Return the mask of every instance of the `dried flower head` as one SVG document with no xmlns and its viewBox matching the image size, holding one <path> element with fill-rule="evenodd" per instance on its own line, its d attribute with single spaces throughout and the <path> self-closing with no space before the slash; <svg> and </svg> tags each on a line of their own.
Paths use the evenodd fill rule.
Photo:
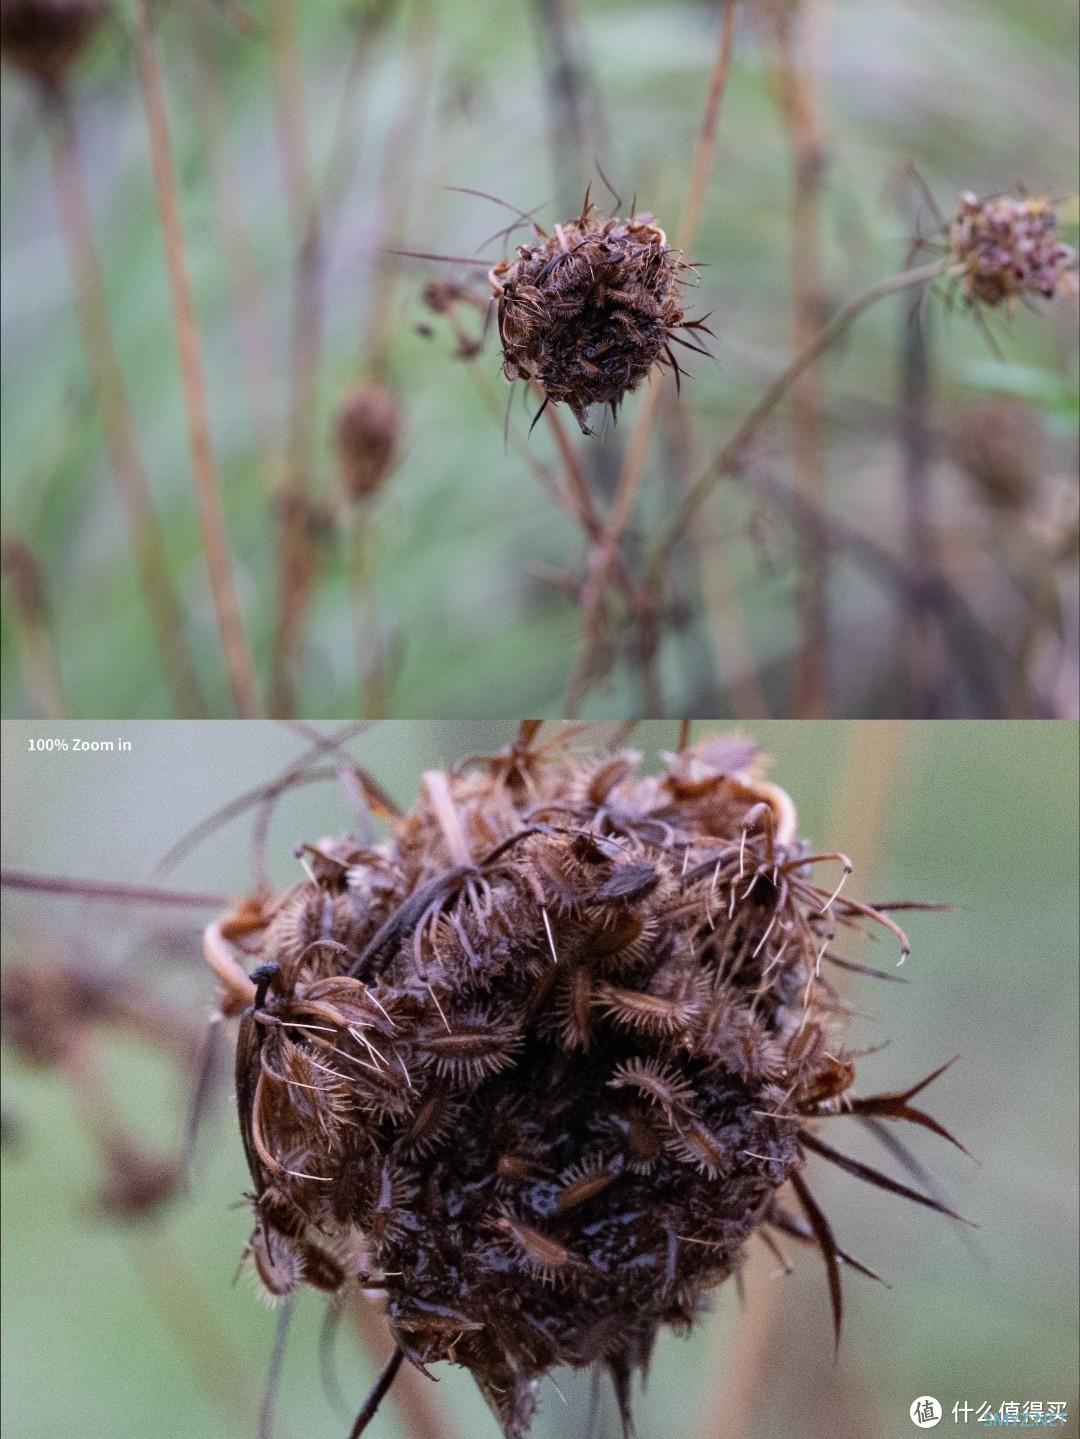
<svg viewBox="0 0 1080 1439">
<path fill-rule="evenodd" d="M 52 89 L 62 82 L 68 70 L 92 37 L 108 10 L 107 0 L 0 0 L 0 51 L 11 63 L 35 77 L 42 84 Z"/>
<path fill-rule="evenodd" d="M 951 253 L 968 300 L 994 306 L 1031 294 L 1051 298 L 1063 290 L 1075 288 L 1076 252 L 1058 238 L 1056 213 L 1048 199 L 999 195 L 983 200 L 968 191 L 962 195 L 950 232 Z"/>
<path fill-rule="evenodd" d="M 401 415 L 397 400 L 386 387 L 372 383 L 362 383 L 348 392 L 339 407 L 336 424 L 336 441 L 343 494 L 351 501 L 365 500 L 376 494 L 387 478 L 395 463 L 401 434 Z"/>
<path fill-rule="evenodd" d="M 240 1124 L 253 1183 L 254 1230 L 247 1250 L 266 1289 L 279 1296 L 302 1285 L 380 1287 L 398 1350 L 419 1368 L 446 1359 L 469 1368 L 510 1439 L 529 1432 L 540 1378 L 555 1365 L 608 1367 L 628 1424 L 630 1378 L 646 1364 L 661 1326 L 690 1327 L 756 1230 L 782 1230 L 821 1248 L 838 1323 L 840 1249 L 801 1172 L 808 1149 L 873 1182 L 938 1208 L 937 1202 L 848 1159 L 817 1137 L 810 1121 L 852 1111 L 938 1125 L 908 1103 L 915 1091 L 853 1100 L 854 1062 L 841 1043 L 844 1007 L 821 972 L 842 927 L 879 921 L 906 943 L 892 919 L 813 882 L 816 863 L 850 867 L 842 855 L 813 856 L 799 839 L 788 794 L 763 780 L 753 744 L 739 736 L 713 737 L 666 758 L 660 775 L 641 777 L 633 752 L 577 760 L 560 739 L 541 743 L 527 725 L 503 752 L 426 775 L 421 799 L 376 849 L 345 840 L 312 846 L 309 879 L 280 897 L 243 947 L 257 966 L 249 977 L 214 926 L 207 953 L 227 984 L 226 1008 L 245 997 L 235 1068 Z"/>
<path fill-rule="evenodd" d="M 523 379 L 540 385 L 548 402 L 568 404 L 586 434 L 589 407 L 606 404 L 616 416 L 620 402 L 658 363 L 670 366 L 678 377 L 681 371 L 670 349 L 678 329 L 705 329 L 702 321 L 686 321 L 678 290 L 680 276 L 688 267 L 649 213 L 623 218 L 603 216 L 586 198 L 581 215 L 554 226 L 549 236 L 538 229 L 536 243 L 520 246 L 516 258 L 500 262 L 488 272 L 497 302 L 504 375 L 510 380 Z"/>
</svg>

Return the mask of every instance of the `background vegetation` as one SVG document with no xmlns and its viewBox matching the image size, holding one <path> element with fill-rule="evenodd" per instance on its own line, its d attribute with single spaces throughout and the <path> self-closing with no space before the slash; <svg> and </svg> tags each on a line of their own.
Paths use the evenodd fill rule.
<svg viewBox="0 0 1080 1439">
<path fill-rule="evenodd" d="M 310 716 L 559 713 L 581 635 L 582 533 L 538 482 L 537 466 L 558 475 L 562 461 L 545 421 L 524 444 L 529 412 L 515 406 L 506 447 L 495 335 L 471 362 L 456 358 L 452 328 L 420 301 L 427 278 L 460 279 L 467 269 L 385 256 L 387 244 L 468 257 L 512 215 L 446 186 L 476 187 L 552 221 L 578 207 L 586 178 L 609 204 L 598 170 L 676 233 L 718 37 L 717 6 L 622 0 L 453 5 L 195 1 L 159 8 L 159 47 L 223 504 L 243 618 L 258 670 L 259 703 Z M 939 285 L 913 332 L 908 295 L 881 302 L 831 351 L 810 407 L 823 417 L 826 464 L 811 511 L 793 513 L 790 497 L 808 453 L 783 407 L 701 512 L 670 566 L 652 691 L 642 688 L 639 638 L 615 599 L 581 702 L 593 713 L 1075 714 L 1075 307 L 988 317 L 994 338 Z M 804 325 L 905 264 L 913 234 L 935 225 L 909 163 L 947 214 L 961 189 L 1069 195 L 1076 182 L 1075 6 L 1067 0 L 795 6 L 812 35 L 784 52 L 782 0 L 744 3 L 692 260 L 702 262 L 691 312 L 711 314 L 716 362 L 691 354 L 679 405 L 669 376 L 624 550 L 631 568 L 793 349 L 792 278 Z M 77 328 L 41 110 L 27 81 L 7 71 L 0 103 L 4 528 L 9 589 L 3 631 L 3 714 L 159 715 L 175 712 L 141 598 Z M 121 3 L 74 79 L 72 105 L 117 346 L 205 704 L 212 715 L 231 713 L 192 490 L 192 461 L 137 69 L 135 4 Z M 357 510 L 339 501 L 331 419 L 348 385 L 374 374 L 397 395 L 403 419 L 399 464 L 375 500 Z M 271 683 L 283 595 L 279 528 L 302 483 L 311 538 L 301 640 L 285 691 Z M 786 53 L 810 89 L 826 165 L 799 201 L 791 178 L 807 132 L 784 108 Z M 601 511 L 611 495 L 641 394 L 602 438 L 571 437 Z M 985 486 L 997 460 L 1019 488 L 1003 507 Z M 377 617 L 357 642 L 356 619 L 374 593 Z M 814 594 L 827 601 L 821 634 L 812 634 Z M 1064 203 L 1066 237 L 1076 240 L 1076 202 Z M 460 321 L 477 334 L 482 316 L 467 307 Z"/>
<path fill-rule="evenodd" d="M 752 729 L 799 804 L 802 830 L 824 849 L 839 844 L 854 858 L 853 895 L 952 901 L 954 912 L 913 914 L 906 987 L 861 979 L 849 992 L 859 1012 L 851 1043 L 889 1046 L 860 1062 L 861 1089 L 898 1088 L 958 1052 L 961 1058 L 935 1086 L 931 1110 L 972 1149 L 976 1164 L 927 1135 L 909 1141 L 959 1209 L 981 1225 L 971 1242 L 957 1226 L 814 1164 L 812 1182 L 842 1242 L 893 1284 L 889 1292 L 853 1274 L 846 1275 L 847 1333 L 835 1368 L 823 1269 L 814 1252 L 795 1253 L 796 1274 L 784 1279 L 766 1250 L 752 1253 L 742 1308 L 733 1284 L 716 1293 L 713 1313 L 689 1341 L 665 1337 L 637 1413 L 641 1439 L 878 1439 L 909 1433 L 908 1405 L 921 1393 L 951 1404 L 1064 1399 L 1076 1419 L 1077 1169 L 1076 726 L 1072 724 L 761 724 Z M 6 1432 L 30 1439 L 73 1433 L 117 1439 L 250 1439 L 275 1321 L 235 1273 L 249 1218 L 237 1201 L 248 1181 L 224 1080 L 201 1135 L 190 1190 L 155 1220 L 120 1223 L 102 1216 L 93 1197 L 102 1176 L 81 1109 L 57 1077 L 4 1057 L 4 1419 Z M 293 765 L 310 738 L 273 725 L 56 725 L 53 734 L 132 740 L 130 754 L 29 753 L 40 726 L 5 724 L 4 865 L 85 880 L 145 881 L 171 844 L 220 805 Z M 197 1026 L 214 1005 L 214 981 L 199 957 L 199 915 L 5 892 L 3 942 L 10 961 L 104 966 L 160 995 L 174 1014 Z M 511 725 L 393 723 L 363 734 L 347 747 L 404 804 L 413 798 L 423 768 L 508 742 Z M 155 1154 L 175 1153 L 188 1096 L 172 1068 L 135 1043 L 109 1042 L 102 1055 L 119 1108 Z M 287 1350 L 278 1436 L 342 1439 L 349 1426 L 320 1389 L 317 1347 L 322 1305 L 309 1293 L 299 1302 Z M 279 885 L 295 878 L 294 843 L 347 829 L 355 818 L 334 781 L 287 794 L 269 832 L 270 877 Z M 172 886 L 239 894 L 251 886 L 249 815 L 214 833 L 166 880 Z M 438 1439 L 494 1439 L 494 1424 L 465 1374 L 448 1369 L 430 1389 L 445 1415 Z M 536 1439 L 586 1435 L 587 1379 L 563 1374 L 544 1386 Z M 345 1399 L 356 1410 L 373 1371 L 345 1324 L 336 1344 Z M 650 760 L 676 743 L 675 725 L 641 725 L 632 738 Z M 843 1146 L 880 1166 L 892 1161 L 853 1125 Z M 374 1439 L 406 1439 L 393 1403 L 371 1431 Z M 860 956 L 891 968 L 893 948 L 881 943 Z M 616 1424 L 607 1409 L 596 1439 L 614 1439 Z M 614 727 L 596 727 L 592 740 L 610 740 Z"/>
</svg>

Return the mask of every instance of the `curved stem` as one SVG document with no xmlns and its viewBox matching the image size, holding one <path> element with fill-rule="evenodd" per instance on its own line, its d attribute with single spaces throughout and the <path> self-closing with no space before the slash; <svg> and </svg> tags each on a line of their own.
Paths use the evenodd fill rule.
<svg viewBox="0 0 1080 1439">
<path fill-rule="evenodd" d="M 938 260 L 879 281 L 840 309 L 832 318 L 800 351 L 786 368 L 768 387 L 705 472 L 687 492 L 667 531 L 658 544 L 649 565 L 648 584 L 653 589 L 662 579 L 672 549 L 704 501 L 724 476 L 736 469 L 751 438 L 807 367 L 850 327 L 853 321 L 880 299 L 914 286 L 926 284 L 944 273 L 949 263 L 944 260 Z"/>
</svg>

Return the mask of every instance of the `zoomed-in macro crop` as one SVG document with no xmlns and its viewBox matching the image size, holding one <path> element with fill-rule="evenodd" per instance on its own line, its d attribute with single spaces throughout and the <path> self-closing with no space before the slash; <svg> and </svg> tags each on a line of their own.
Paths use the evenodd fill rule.
<svg viewBox="0 0 1080 1439">
<path fill-rule="evenodd" d="M 1076 13 L 1069 1 L 835 6 L 824 0 L 733 0 L 657 6 L 642 0 L 544 0 L 441 6 L 422 0 L 169 4 L 164 0 L 2 0 L 3 304 L 3 712 L 8 715 L 486 716 L 495 674 L 504 715 L 1074 716 L 1077 711 Z"/>
<path fill-rule="evenodd" d="M 1074 836 L 1049 799 L 1076 776 L 1068 727 L 766 726 L 771 760 L 748 734 L 698 726 L 408 725 L 390 721 L 367 731 L 206 728 L 201 774 L 229 776 L 224 792 L 193 794 L 185 728 L 134 727 L 133 752 L 101 760 L 131 799 L 161 765 L 160 807 L 109 825 L 111 862 L 71 861 L 94 814 L 94 792 L 66 795 L 63 752 L 5 747 L 19 787 L 5 817 L 5 1283 L 8 1410 L 25 1434 L 58 1432 L 78 1408 L 87 1433 L 181 1435 L 437 1436 L 872 1439 L 906 1431 L 913 1402 L 1071 1405 L 1071 1292 L 1070 1087 Z M 70 1275 L 69 1306 L 51 1329 L 70 1361 L 49 1386 L 37 1329 L 57 1263 Z M 73 843 L 56 834 L 51 786 L 63 798 Z M 1014 781 L 1022 769 L 1031 815 L 1017 820 Z M 98 1330 L 74 1341 L 89 1307 Z"/>
</svg>

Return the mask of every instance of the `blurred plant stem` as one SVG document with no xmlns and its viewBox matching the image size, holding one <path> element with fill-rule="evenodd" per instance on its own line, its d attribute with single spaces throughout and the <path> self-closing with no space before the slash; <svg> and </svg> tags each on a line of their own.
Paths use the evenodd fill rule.
<svg viewBox="0 0 1080 1439">
<path fill-rule="evenodd" d="M 860 294 L 840 309 L 805 346 L 785 369 L 765 390 L 757 403 L 740 423 L 735 432 L 684 496 L 671 521 L 654 548 L 648 570 L 650 587 L 661 586 L 673 548 L 709 494 L 723 478 L 739 469 L 744 459 L 747 446 L 761 425 L 807 367 L 846 331 L 853 321 L 880 299 L 917 285 L 925 285 L 945 272 L 947 261 L 937 261 L 887 277 Z"/>
<path fill-rule="evenodd" d="M 194 479 L 203 543 L 215 613 L 234 705 L 241 718 L 253 718 L 258 712 L 255 671 L 244 630 L 220 496 L 219 480 L 213 453 L 195 307 L 186 256 L 176 179 L 173 165 L 161 70 L 157 47 L 153 0 L 139 0 L 137 7 L 136 46 L 139 80 L 151 151 L 157 203 L 163 233 L 189 429 Z"/>
<path fill-rule="evenodd" d="M 776 1273 L 776 1260 L 755 1247 L 745 1264 L 747 1304 L 736 1322 L 734 1342 L 724 1333 L 723 1348 L 710 1368 L 715 1377 L 700 1406 L 707 1417 L 699 1430 L 700 1439 L 748 1439 L 769 1433 L 770 1416 L 782 1412 L 793 1385 L 785 1383 L 769 1408 L 763 1410 L 763 1397 L 776 1389 L 769 1376 L 789 1373 L 792 1354 L 806 1355 L 808 1346 L 792 1337 L 816 1331 L 820 1320 L 816 1310 L 809 1312 L 794 1304 L 784 1276 Z M 824 835 L 825 841 L 840 834 L 853 862 L 861 896 L 876 894 L 890 846 L 890 809 L 911 741 L 912 728 L 904 722 L 856 722 L 847 727 L 848 742 Z M 813 1353 L 807 1379 L 828 1389 L 846 1381 L 839 1372 L 818 1363 Z M 828 1392 L 815 1397 L 825 1413 L 828 1403 Z"/>
<path fill-rule="evenodd" d="M 582 633 L 578 655 L 567 686 L 564 714 L 570 718 L 577 717 L 592 679 L 596 653 L 602 639 L 604 603 L 609 577 L 624 532 L 630 520 L 640 485 L 661 390 L 660 380 L 655 374 L 643 395 L 631 435 L 615 495 L 601 535 L 590 553 L 588 573 L 581 593 Z M 689 187 L 675 246 L 688 256 L 695 240 L 702 202 L 712 166 L 721 108 L 733 57 L 738 0 L 728 0 L 719 27 L 719 39 L 695 150 Z M 662 701 L 656 696 L 657 713 L 662 713 Z"/>
<path fill-rule="evenodd" d="M 207 712 L 184 627 L 181 604 L 171 576 L 167 552 L 139 442 L 110 320 L 104 278 L 94 239 L 91 213 L 83 182 L 74 118 L 66 92 L 59 88 L 43 93 L 46 128 L 48 133 L 57 206 L 72 279 L 76 311 L 86 360 L 96 397 L 113 474 L 125 516 L 137 572 L 154 633 L 156 653 L 178 713 L 186 718 L 204 716 Z"/>
<path fill-rule="evenodd" d="M 776 58 L 774 82 L 792 162 L 793 182 L 791 213 L 791 285 L 794 351 L 800 353 L 817 332 L 826 312 L 822 224 L 823 181 L 828 159 L 820 81 L 824 62 L 825 34 L 831 11 L 831 0 L 800 0 L 793 6 L 785 6 L 776 14 Z M 807 537 L 801 544 L 800 640 L 795 667 L 792 712 L 795 717 L 818 718 L 829 712 L 828 554 Z M 796 494 L 824 512 L 828 508 L 824 443 L 824 386 L 821 368 L 809 364 L 792 385 L 792 447 Z"/>
<path fill-rule="evenodd" d="M 219 46 L 220 24 L 207 6 L 190 7 L 192 33 L 192 65 L 196 115 L 202 127 L 203 148 L 208 158 L 221 251 L 227 270 L 237 327 L 237 336 L 245 372 L 253 427 L 257 438 L 260 478 L 268 495 L 273 493 L 275 482 L 274 468 L 278 433 L 277 381 L 271 361 L 274 351 L 273 334 L 252 235 L 241 205 L 235 170 L 230 152 L 229 119 Z"/>
<path fill-rule="evenodd" d="M 930 369 L 929 314 L 924 304 L 925 288 L 914 289 L 902 311 L 900 398 L 900 436 L 906 516 L 906 552 L 910 586 L 902 614 L 909 668 L 910 714 L 931 719 L 940 713 L 938 676 L 937 637 L 932 621 L 932 598 L 935 576 L 934 533 L 930 518 L 930 466 L 932 454 L 930 407 L 931 377 Z"/>
<path fill-rule="evenodd" d="M 127 1249 L 148 1301 L 178 1352 L 183 1355 L 206 1399 L 216 1407 L 233 1430 L 245 1439 L 252 1433 L 252 1419 L 260 1410 L 259 1388 L 245 1361 L 233 1347 L 229 1334 L 210 1307 L 198 1279 L 172 1237 L 160 1223 L 146 1227 L 127 1227 L 124 1232 Z M 285 1439 L 285 1432 L 279 1427 L 277 1439 Z"/>
<path fill-rule="evenodd" d="M 359 148 L 353 109 L 372 56 L 371 42 L 391 13 L 378 9 L 358 18 L 335 123 L 322 172 L 317 184 L 306 145 L 288 158 L 283 144 L 283 165 L 289 209 L 303 197 L 305 211 L 298 230 L 294 265 L 290 348 L 289 419 L 285 478 L 281 493 L 278 602 L 271 675 L 271 710 L 280 717 L 296 713 L 297 673 L 302 663 L 304 635 L 321 559 L 318 537 L 319 500 L 314 496 L 325 302 L 324 283 L 337 206 Z M 409 40 L 417 43 L 419 56 L 399 119 L 387 142 L 382 191 L 375 209 L 380 216 L 395 212 L 394 238 L 404 216 L 393 204 L 408 187 L 407 170 L 400 156 L 417 152 L 415 129 L 430 82 L 430 18 L 426 5 L 417 4 Z M 375 316 L 360 368 L 378 376 L 385 370 L 392 326 L 393 275 L 397 264 L 380 249 L 375 284 Z M 299 59 L 285 54 L 275 68 L 278 111 L 303 115 Z M 296 42 L 292 0 L 288 0 L 273 30 L 276 44 L 291 52 Z M 371 612 L 377 600 L 372 586 L 364 605 Z M 349 568 L 355 570 L 355 544 Z"/>
<path fill-rule="evenodd" d="M 349 580 L 352 599 L 351 608 L 355 634 L 358 713 L 367 718 L 385 718 L 387 709 L 382 638 L 379 625 L 375 569 L 376 547 L 374 541 L 374 506 L 361 501 L 352 505 L 348 521 L 350 527 L 349 548 Z"/>
<path fill-rule="evenodd" d="M 48 609 L 41 570 L 34 553 L 24 541 L 8 537 L 3 542 L 0 568 L 9 585 L 14 610 L 19 620 L 17 635 L 23 651 L 23 665 L 32 710 L 41 718 L 64 718 L 68 711 L 58 660 L 49 627 Z"/>
<path fill-rule="evenodd" d="M 598 148 L 588 112 L 586 93 L 586 71 L 582 59 L 582 42 L 574 0 L 531 0 L 541 42 L 544 82 L 547 94 L 552 165 L 560 211 L 567 215 L 573 214 L 580 205 Z"/>
</svg>

